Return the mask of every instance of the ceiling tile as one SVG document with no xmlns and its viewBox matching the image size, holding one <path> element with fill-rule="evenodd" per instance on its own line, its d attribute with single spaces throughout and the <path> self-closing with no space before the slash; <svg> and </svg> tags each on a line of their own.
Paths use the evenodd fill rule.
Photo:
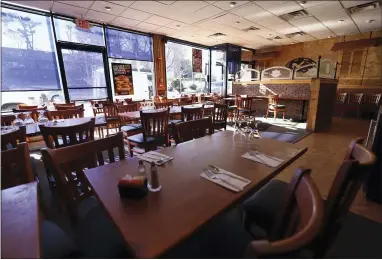
<svg viewBox="0 0 382 260">
<path fill-rule="evenodd" d="M 89 8 L 92 10 L 98 11 L 101 12 L 118 16 L 124 11 L 126 10 L 126 7 L 109 2 L 103 1 L 95 1 L 91 7 Z M 108 7 L 112 9 L 109 10 L 105 9 Z"/>
<path fill-rule="evenodd" d="M 306 18 L 301 19 L 294 21 L 290 21 L 292 24 L 301 30 L 305 32 L 316 32 L 318 31 L 327 29 L 322 23 L 318 21 L 313 17 L 308 17 Z"/>
<path fill-rule="evenodd" d="M 202 29 L 204 30 L 200 30 L 196 32 L 195 33 L 195 34 L 207 37 L 215 33 L 216 32 L 212 30 Z"/>
<path fill-rule="evenodd" d="M 181 30 L 187 26 L 187 24 L 175 21 L 172 22 L 166 25 L 166 27 L 177 30 Z"/>
<path fill-rule="evenodd" d="M 170 5 L 176 1 L 157 1 L 163 4 Z"/>
<path fill-rule="evenodd" d="M 136 24 L 136 28 L 137 28 L 147 31 L 153 31 L 159 29 L 160 26 L 156 25 L 143 22 L 139 23 L 137 26 Z"/>
<path fill-rule="evenodd" d="M 187 12 L 189 13 L 194 12 L 207 6 L 209 4 L 203 1 L 177 1 L 171 5 L 171 7 L 173 10 L 177 10 L 179 12 Z"/>
<path fill-rule="evenodd" d="M 94 1 L 59 1 L 59 2 L 67 4 L 74 6 L 85 8 L 90 8 L 92 5 Z"/>
<path fill-rule="evenodd" d="M 373 0 L 371 1 L 341 1 L 342 5 L 346 8 L 352 7 L 355 6 L 362 4 L 369 3 L 369 2 L 373 2 Z"/>
<path fill-rule="evenodd" d="M 266 10 L 277 16 L 292 12 L 297 11 L 302 9 L 302 7 L 300 5 L 293 1 L 290 1 L 273 7 L 271 7 Z"/>
<path fill-rule="evenodd" d="M 295 27 L 296 26 L 291 25 L 288 23 L 285 22 L 274 26 L 272 26 L 272 30 L 284 35 L 300 31 L 301 30 Z"/>
<path fill-rule="evenodd" d="M 270 9 L 268 8 L 276 7 L 288 2 L 289 1 L 254 1 L 256 5 L 257 5 L 265 9 Z"/>
<path fill-rule="evenodd" d="M 166 35 L 172 35 L 177 32 L 177 30 L 165 27 L 160 27 L 162 28 L 158 28 L 156 31 L 156 32 Z"/>
<path fill-rule="evenodd" d="M 117 17 L 114 15 L 108 14 L 92 10 L 88 10 L 85 17 L 88 19 L 102 22 L 107 23 L 108 23 L 114 20 Z"/>
<path fill-rule="evenodd" d="M 318 39 L 322 39 L 331 37 L 335 37 L 336 35 L 328 29 L 325 28 L 325 29 L 309 33 L 312 36 Z"/>
<path fill-rule="evenodd" d="M 274 16 L 274 15 L 258 6 L 254 4 L 250 4 L 238 9 L 234 10 L 231 11 L 231 13 L 242 17 L 246 19 L 254 22 Z"/>
<path fill-rule="evenodd" d="M 122 11 L 121 16 L 131 19 L 142 21 L 145 20 L 151 16 L 151 14 L 137 10 L 129 8 L 127 8 L 123 13 Z"/>
<path fill-rule="evenodd" d="M 10 1 L 10 2 L 21 5 L 29 7 L 37 8 L 39 9 L 46 10 L 50 11 L 52 7 L 52 2 L 50 1 Z"/>
<path fill-rule="evenodd" d="M 224 12 L 224 11 L 214 6 L 210 5 L 207 6 L 190 14 L 190 13 L 185 14 L 181 13 L 177 13 L 172 16 L 175 20 L 177 20 L 190 24 L 192 24 L 205 19 L 213 17 L 220 14 Z"/>
<path fill-rule="evenodd" d="M 350 17 L 346 16 L 348 17 L 342 17 L 335 19 L 324 21 L 322 21 L 323 24 L 336 34 L 339 35 L 340 33 L 344 33 L 346 34 L 350 33 L 351 34 L 359 32 L 352 19 L 350 19 Z M 344 20 L 343 21 L 342 23 L 337 22 L 340 20 Z"/>
<path fill-rule="evenodd" d="M 58 2 L 54 2 L 53 5 L 52 11 L 56 13 L 70 15 L 77 17 L 80 17 L 86 14 L 88 10 L 88 9 L 83 8 L 74 6 L 68 5 Z"/>
<path fill-rule="evenodd" d="M 158 25 L 163 26 L 164 26 L 172 22 L 173 22 L 173 20 L 158 16 L 154 15 L 150 17 L 145 21 L 145 22 Z"/>
<path fill-rule="evenodd" d="M 273 25 L 274 26 L 282 23 L 286 23 L 284 21 L 276 16 L 271 16 L 271 17 L 263 19 L 257 21 L 255 22 L 263 26 L 268 27 L 272 27 L 271 29 L 273 29 Z"/>
<path fill-rule="evenodd" d="M 376 10 L 373 10 L 357 13 L 351 16 L 357 25 L 359 29 L 363 32 L 378 30 L 382 29 L 382 17 L 381 10 L 379 9 L 374 9 Z M 369 23 L 370 20 L 374 20 L 373 22 Z"/>
<path fill-rule="evenodd" d="M 120 5 L 127 7 L 128 7 L 133 3 L 135 2 L 133 1 L 107 1 L 110 2 Z"/>
<path fill-rule="evenodd" d="M 246 4 L 250 2 L 248 1 L 237 1 L 235 6 L 231 7 L 230 4 L 233 1 L 216 1 L 213 5 L 219 8 L 227 11 L 232 9 L 237 8 Z"/>
<path fill-rule="evenodd" d="M 122 17 L 117 17 L 116 19 L 112 21 L 112 24 L 123 27 L 128 27 L 128 28 L 136 26 L 136 25 L 141 22 L 139 21 Z"/>
<path fill-rule="evenodd" d="M 302 5 L 300 3 L 303 1 L 295 1 L 298 3 L 305 9 L 316 6 L 326 3 L 327 3 L 331 1 L 305 1 L 306 3 Z"/>
<path fill-rule="evenodd" d="M 155 1 L 136 1 L 129 7 L 131 8 L 142 11 L 154 14 L 165 16 L 169 11 L 169 6 Z"/>
<path fill-rule="evenodd" d="M 328 20 L 347 16 L 347 14 L 344 10 L 341 5 L 338 1 L 335 1 L 327 3 L 324 4 L 309 8 L 306 9 L 309 13 L 313 15 L 318 19 L 322 21 L 323 20 Z"/>
<path fill-rule="evenodd" d="M 304 34 L 306 35 L 298 35 L 293 37 L 292 40 L 296 42 L 303 42 L 316 40 L 316 38 L 308 34 Z"/>
</svg>

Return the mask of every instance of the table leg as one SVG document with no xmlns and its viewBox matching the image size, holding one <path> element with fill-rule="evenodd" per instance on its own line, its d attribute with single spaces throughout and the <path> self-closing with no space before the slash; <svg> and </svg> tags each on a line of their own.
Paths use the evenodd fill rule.
<svg viewBox="0 0 382 260">
<path fill-rule="evenodd" d="M 301 111 L 300 122 L 304 122 L 305 121 L 304 118 L 304 114 L 305 110 L 306 100 L 303 100 L 302 103 L 302 107 Z"/>
</svg>

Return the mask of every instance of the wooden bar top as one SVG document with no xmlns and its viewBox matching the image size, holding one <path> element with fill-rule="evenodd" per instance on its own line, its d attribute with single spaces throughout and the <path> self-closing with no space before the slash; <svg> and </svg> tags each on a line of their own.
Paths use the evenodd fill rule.
<svg viewBox="0 0 382 260">
<path fill-rule="evenodd" d="M 10 188 L 1 191 L 2 198 L 1 221 L 1 258 L 40 258 L 40 245 L 39 222 L 39 214 L 38 199 L 37 182 L 30 183 Z"/>
<path fill-rule="evenodd" d="M 239 144 L 232 131 L 224 131 L 215 134 L 159 150 L 163 154 L 174 156 L 174 160 L 157 167 L 162 190 L 156 193 L 152 193 L 140 200 L 129 199 L 120 197 L 117 186 L 118 180 L 127 174 L 137 175 L 137 158 L 121 161 L 92 169 L 85 170 L 85 174 L 94 192 L 119 230 L 126 243 L 135 255 L 140 258 L 154 258 L 158 257 L 191 235 L 200 227 L 216 216 L 245 199 L 255 191 L 259 189 L 285 168 L 307 151 L 306 147 L 270 139 L 252 139 L 252 145 L 265 154 L 285 160 L 279 167 L 274 168 L 240 157 L 248 151 L 248 146 Z M 200 175 L 209 164 L 215 165 L 252 181 L 241 192 L 235 193 L 203 178 Z"/>
</svg>

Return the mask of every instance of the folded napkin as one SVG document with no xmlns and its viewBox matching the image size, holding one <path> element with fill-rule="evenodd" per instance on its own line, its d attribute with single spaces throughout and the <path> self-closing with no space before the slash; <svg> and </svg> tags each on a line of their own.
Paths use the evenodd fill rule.
<svg viewBox="0 0 382 260">
<path fill-rule="evenodd" d="M 204 170 L 200 175 L 200 176 L 219 185 L 236 192 L 239 192 L 244 189 L 244 187 L 250 183 L 251 183 L 251 181 L 247 179 L 237 175 L 231 172 L 226 171 L 223 169 L 219 168 L 219 171 L 223 173 L 219 174 L 214 174 L 212 175 L 219 177 L 211 179 L 213 178 L 208 177 Z M 235 186 L 233 186 L 229 185 L 231 184 Z M 236 186 L 237 188 L 233 187 Z M 229 177 L 232 176 L 234 177 Z"/>
<path fill-rule="evenodd" d="M 241 157 L 255 161 L 266 165 L 270 167 L 277 167 L 284 162 L 284 160 L 274 157 L 266 155 L 262 153 L 257 151 L 252 155 L 248 152 L 242 155 Z"/>
<path fill-rule="evenodd" d="M 169 156 L 153 151 L 149 151 L 149 152 L 138 155 L 137 154 L 137 158 L 151 163 L 152 162 L 153 162 L 157 165 L 162 165 L 174 159 L 174 157 Z M 162 161 L 158 161 L 162 159 L 163 158 L 164 160 Z"/>
</svg>

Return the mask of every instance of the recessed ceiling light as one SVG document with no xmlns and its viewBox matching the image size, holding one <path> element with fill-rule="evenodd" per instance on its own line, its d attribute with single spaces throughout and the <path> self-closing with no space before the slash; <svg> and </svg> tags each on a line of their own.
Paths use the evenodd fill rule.
<svg viewBox="0 0 382 260">
<path fill-rule="evenodd" d="M 343 20 L 338 20 L 338 23 L 343 23 L 345 21 Z"/>
<path fill-rule="evenodd" d="M 176 27 L 180 27 L 180 25 L 176 25 Z"/>
<path fill-rule="evenodd" d="M 295 44 L 295 42 L 290 43 L 293 44 Z"/>
<path fill-rule="evenodd" d="M 375 21 L 376 20 L 371 19 L 371 20 L 366 21 L 367 23 L 371 23 Z"/>
<path fill-rule="evenodd" d="M 302 1 L 301 0 L 300 5 L 304 5 L 308 2 L 306 1 Z"/>
<path fill-rule="evenodd" d="M 236 5 L 236 2 L 230 2 L 230 6 L 233 7 Z"/>
<path fill-rule="evenodd" d="M 237 21 L 234 23 L 238 24 L 241 22 Z"/>
<path fill-rule="evenodd" d="M 104 8 L 108 11 L 112 10 L 111 9 L 111 7 L 107 6 Z"/>
</svg>

